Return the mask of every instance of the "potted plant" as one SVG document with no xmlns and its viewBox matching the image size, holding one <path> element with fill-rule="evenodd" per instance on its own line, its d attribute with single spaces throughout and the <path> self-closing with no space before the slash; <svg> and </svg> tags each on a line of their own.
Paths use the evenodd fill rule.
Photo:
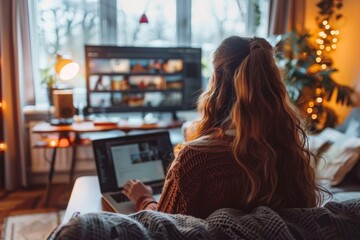
<svg viewBox="0 0 360 240">
<path fill-rule="evenodd" d="M 40 69 L 41 80 L 41 84 L 45 86 L 46 87 L 49 104 L 52 105 L 52 92 L 56 83 L 56 76 L 53 72 L 53 66 L 51 66 L 46 68 Z"/>
</svg>

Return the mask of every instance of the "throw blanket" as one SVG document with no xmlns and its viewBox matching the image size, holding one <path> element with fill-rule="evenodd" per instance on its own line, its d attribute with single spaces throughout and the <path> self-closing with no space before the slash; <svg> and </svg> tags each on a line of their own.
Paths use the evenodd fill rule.
<svg viewBox="0 0 360 240">
<path fill-rule="evenodd" d="M 153 211 L 143 211 L 129 215 L 110 213 L 96 213 L 86 214 L 73 218 L 65 225 L 55 230 L 49 239 L 139 239 L 360 239 L 360 199 L 343 202 L 329 202 L 323 207 L 312 208 L 284 209 L 276 212 L 269 208 L 262 206 L 254 209 L 251 213 L 247 214 L 235 209 L 218 209 L 205 220 L 178 214 L 169 214 Z"/>
</svg>

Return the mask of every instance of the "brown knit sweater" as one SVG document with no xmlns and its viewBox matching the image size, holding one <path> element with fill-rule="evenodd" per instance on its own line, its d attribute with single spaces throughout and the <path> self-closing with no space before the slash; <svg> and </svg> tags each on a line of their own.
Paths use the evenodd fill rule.
<svg viewBox="0 0 360 240">
<path fill-rule="evenodd" d="M 205 218 L 217 209 L 224 208 L 230 208 L 243 209 L 244 206 L 240 206 L 241 199 L 245 197 L 242 190 L 242 185 L 243 173 L 235 161 L 231 152 L 212 153 L 202 152 L 185 147 L 179 153 L 167 175 L 163 191 L 158 204 L 151 196 L 144 196 L 139 199 L 136 205 L 138 210 L 156 210 L 167 213 L 182 214 L 190 215 L 196 217 Z"/>
</svg>

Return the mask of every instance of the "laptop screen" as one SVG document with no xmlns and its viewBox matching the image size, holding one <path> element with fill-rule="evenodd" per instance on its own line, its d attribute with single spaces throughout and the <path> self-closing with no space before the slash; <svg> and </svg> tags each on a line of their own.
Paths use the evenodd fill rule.
<svg viewBox="0 0 360 240">
<path fill-rule="evenodd" d="M 156 132 L 137 135 L 130 135 L 122 137 L 94 140 L 93 145 L 97 170 L 99 178 L 100 186 L 102 192 L 119 191 L 128 179 L 138 179 L 148 184 L 155 182 L 164 180 L 169 165 L 173 159 L 173 149 L 168 132 Z"/>
</svg>

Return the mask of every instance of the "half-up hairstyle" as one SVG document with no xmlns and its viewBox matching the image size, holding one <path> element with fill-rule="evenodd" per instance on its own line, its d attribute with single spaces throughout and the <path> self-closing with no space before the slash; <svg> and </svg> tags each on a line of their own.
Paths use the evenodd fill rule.
<svg viewBox="0 0 360 240">
<path fill-rule="evenodd" d="M 274 208 L 300 207 L 313 207 L 321 203 L 322 189 L 315 183 L 315 173 L 311 163 L 313 156 L 307 148 L 307 136 L 301 125 L 302 124 L 300 116 L 288 99 L 287 92 L 274 58 L 273 48 L 264 38 L 244 38 L 233 36 L 224 40 L 215 52 L 213 61 L 214 71 L 207 88 L 201 95 L 198 102 L 198 108 L 201 118 L 194 125 L 194 131 L 189 137 L 186 145 L 192 148 L 210 151 L 232 151 L 234 158 L 246 176 L 244 184 L 244 205 L 249 208 L 261 205 L 270 206 Z M 227 136 L 226 131 L 232 131 L 232 137 Z"/>
</svg>

